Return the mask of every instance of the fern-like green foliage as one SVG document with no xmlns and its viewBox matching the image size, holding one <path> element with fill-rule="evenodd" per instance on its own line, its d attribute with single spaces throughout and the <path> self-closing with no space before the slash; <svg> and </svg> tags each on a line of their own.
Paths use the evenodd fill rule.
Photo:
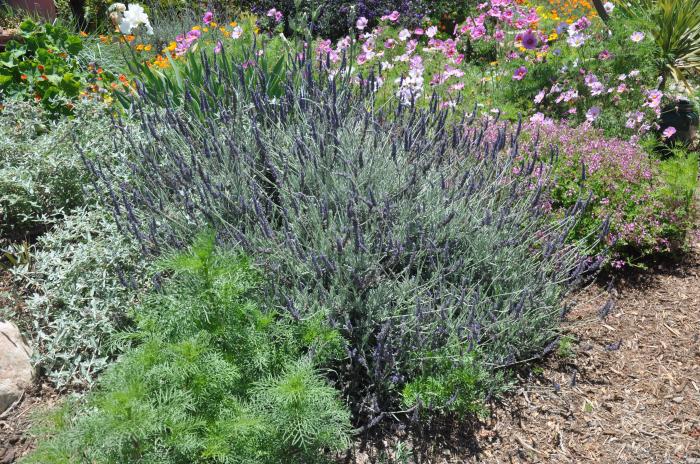
<svg viewBox="0 0 700 464">
<path fill-rule="evenodd" d="M 120 342 L 126 344 L 125 353 L 115 365 L 104 374 L 99 387 L 84 400 L 55 414 L 48 427 L 52 432 L 25 463 L 159 463 L 168 464 L 313 462 L 327 449 L 338 450 L 348 445 L 349 413 L 338 399 L 338 395 L 315 370 L 312 353 L 323 353 L 336 337 L 318 330 L 312 320 L 309 330 L 290 324 L 274 311 L 265 311 L 256 305 L 254 298 L 259 276 L 245 257 L 217 252 L 213 235 L 205 234 L 198 238 L 190 251 L 172 256 L 162 262 L 162 274 L 169 273 L 171 278 L 161 291 L 150 296 L 135 312 L 136 330 L 120 336 Z"/>
</svg>

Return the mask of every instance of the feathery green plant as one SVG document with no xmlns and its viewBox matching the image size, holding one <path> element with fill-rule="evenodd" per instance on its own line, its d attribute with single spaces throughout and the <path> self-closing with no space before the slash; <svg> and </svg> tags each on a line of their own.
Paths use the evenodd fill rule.
<svg viewBox="0 0 700 464">
<path fill-rule="evenodd" d="M 100 386 L 81 402 L 54 416 L 48 427 L 54 437 L 42 442 L 25 463 L 252 463 L 313 462 L 327 449 L 339 450 L 348 444 L 349 413 L 339 402 L 337 393 L 314 369 L 313 356 L 302 353 L 323 352 L 323 347 L 300 334 L 273 311 L 266 311 L 256 305 L 254 297 L 261 276 L 249 265 L 247 257 L 217 252 L 212 234 L 203 234 L 190 251 L 172 256 L 161 263 L 162 272 L 172 274 L 172 280 L 140 306 L 135 313 L 137 327 L 133 332 L 122 334 L 119 340 L 128 347 L 120 360 L 103 375 Z M 311 342 L 303 346 L 295 340 Z"/>
</svg>

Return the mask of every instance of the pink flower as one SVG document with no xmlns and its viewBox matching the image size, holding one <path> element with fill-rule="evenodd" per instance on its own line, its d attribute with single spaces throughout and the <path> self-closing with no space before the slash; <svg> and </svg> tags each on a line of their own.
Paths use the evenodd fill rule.
<svg viewBox="0 0 700 464">
<path fill-rule="evenodd" d="M 426 33 L 427 37 L 432 38 L 438 33 L 438 28 L 435 26 L 431 26 L 427 29 Z"/>
<path fill-rule="evenodd" d="M 601 60 L 607 60 L 611 58 L 612 57 L 611 53 L 607 50 L 604 50 L 599 53 L 598 58 Z"/>
<path fill-rule="evenodd" d="M 389 15 L 385 15 L 380 18 L 383 21 L 390 20 L 388 21 L 395 22 L 399 20 L 400 14 L 398 11 L 394 10 Z"/>
<path fill-rule="evenodd" d="M 420 28 L 416 28 L 413 33 L 418 36 L 421 36 L 425 34 L 425 30 L 419 27 Z"/>
<path fill-rule="evenodd" d="M 268 10 L 267 15 L 269 17 L 274 18 L 275 22 L 280 22 L 283 18 L 283 13 L 274 8 L 270 8 L 272 9 Z"/>
<path fill-rule="evenodd" d="M 202 20 L 205 25 L 209 25 L 212 22 L 213 18 L 213 12 L 209 11 L 207 11 L 203 16 Z"/>
<path fill-rule="evenodd" d="M 545 121 L 545 117 L 543 113 L 540 112 L 536 112 L 530 119 L 530 121 L 534 123 L 541 123 Z"/>
<path fill-rule="evenodd" d="M 411 32 L 406 29 L 404 29 L 399 32 L 398 36 L 400 40 L 405 42 L 407 40 L 411 37 Z"/>
<path fill-rule="evenodd" d="M 223 44 L 221 40 L 219 40 L 216 45 L 214 49 L 214 53 L 219 54 L 223 49 Z"/>
<path fill-rule="evenodd" d="M 537 48 L 538 44 L 538 37 L 534 34 L 532 30 L 527 30 L 522 36 L 521 40 L 523 48 L 530 50 Z"/>
<path fill-rule="evenodd" d="M 672 137 L 677 131 L 674 126 L 669 126 L 662 132 L 662 136 L 664 139 L 668 139 Z"/>
<path fill-rule="evenodd" d="M 645 38 L 645 34 L 643 32 L 637 31 L 635 32 L 633 32 L 630 37 L 630 40 L 636 43 L 640 42 Z"/>
<path fill-rule="evenodd" d="M 366 17 L 362 16 L 357 19 L 356 24 L 356 28 L 361 31 L 365 29 L 366 28 L 368 24 L 368 20 Z"/>
<path fill-rule="evenodd" d="M 534 101 L 535 104 L 539 104 L 540 103 L 544 100 L 546 93 L 544 89 L 542 89 L 535 97 L 533 101 Z"/>
<path fill-rule="evenodd" d="M 513 80 L 517 80 L 519 81 L 523 79 L 527 73 L 527 68 L 523 66 L 517 68 L 514 73 L 513 76 Z"/>
<path fill-rule="evenodd" d="M 501 40 L 502 42 L 505 37 L 505 34 L 503 30 L 499 29 L 496 29 L 493 34 L 493 38 L 496 40 L 500 42 Z"/>
<path fill-rule="evenodd" d="M 593 122 L 598 118 L 601 112 L 601 108 L 596 106 L 592 106 L 586 113 L 586 120 L 592 123 Z"/>
<path fill-rule="evenodd" d="M 659 107 L 661 103 L 663 96 L 663 92 L 656 90 L 651 90 L 646 92 L 646 100 L 643 106 L 648 107 L 654 109 Z"/>
</svg>

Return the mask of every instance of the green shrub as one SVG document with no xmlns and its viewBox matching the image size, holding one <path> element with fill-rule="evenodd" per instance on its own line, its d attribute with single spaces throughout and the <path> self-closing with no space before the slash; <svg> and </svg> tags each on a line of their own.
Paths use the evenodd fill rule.
<svg viewBox="0 0 700 464">
<path fill-rule="evenodd" d="M 133 178 L 127 183 L 115 182 L 105 170 L 92 170 L 105 192 L 105 203 L 111 205 L 123 226 L 146 248 L 155 252 L 190 242 L 192 226 L 211 226 L 225 243 L 244 247 L 267 273 L 265 300 L 270 306 L 286 307 L 288 316 L 301 321 L 318 320 L 342 334 L 345 352 L 326 361 L 334 381 L 350 401 L 357 422 L 370 423 L 402 407 L 401 390 L 416 379 L 446 379 L 452 392 L 435 396 L 447 402 L 453 394 L 460 397 L 458 412 L 470 413 L 488 393 L 498 393 L 504 382 L 494 372 L 515 362 L 538 356 L 557 335 L 567 285 L 601 262 L 581 263 L 576 248 L 563 244 L 585 204 L 578 201 L 567 217 L 552 222 L 543 209 L 549 180 L 533 177 L 537 160 L 532 153 L 520 151 L 516 132 L 499 131 L 494 140 L 485 137 L 486 127 L 476 122 L 447 124 L 458 117 L 447 110 L 409 108 L 389 102 L 383 111 L 372 110 L 372 80 L 356 88 L 343 78 L 309 73 L 311 63 L 296 59 L 285 70 L 281 95 L 270 94 L 268 68 L 232 57 L 220 56 L 198 62 L 204 79 L 198 104 L 192 95 L 184 97 L 182 105 L 193 112 L 183 113 L 162 105 L 177 98 L 177 88 L 145 89 L 137 112 L 149 141 L 135 147 Z M 450 372 L 463 370 L 464 378 L 450 378 Z M 239 78 L 252 68 L 255 79 Z M 434 410 L 449 406 L 432 403 Z"/>
<path fill-rule="evenodd" d="M 216 252 L 212 235 L 206 234 L 199 238 L 191 251 L 174 256 L 163 263 L 162 271 L 174 274 L 160 291 L 151 295 L 134 313 L 138 328 L 119 337 L 132 345 L 101 378 L 100 386 L 87 396 L 87 400 L 59 418 L 63 426 L 53 438 L 40 444 L 37 451 L 24 462 L 109 463 L 247 463 L 312 462 L 322 455 L 323 450 L 341 450 L 348 444 L 349 414 L 339 402 L 337 393 L 316 373 L 311 359 L 300 352 L 316 346 L 299 346 L 298 337 L 290 336 L 296 329 L 285 322 L 276 311 L 260 308 L 256 302 L 256 290 L 261 278 L 244 257 Z"/>
</svg>

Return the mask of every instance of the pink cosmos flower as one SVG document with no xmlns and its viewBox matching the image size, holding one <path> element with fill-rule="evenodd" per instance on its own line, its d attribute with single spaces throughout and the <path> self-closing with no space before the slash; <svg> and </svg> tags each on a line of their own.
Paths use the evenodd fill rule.
<svg viewBox="0 0 700 464">
<path fill-rule="evenodd" d="M 586 120 L 592 123 L 593 122 L 598 118 L 601 112 L 601 108 L 596 106 L 592 106 L 586 113 Z"/>
<path fill-rule="evenodd" d="M 213 12 L 209 11 L 207 11 L 203 16 L 202 20 L 205 25 L 209 25 L 212 22 L 213 18 Z"/>
<path fill-rule="evenodd" d="M 505 34 L 503 30 L 501 29 L 496 29 L 493 34 L 493 38 L 498 41 L 503 41 L 504 37 L 505 39 Z"/>
<path fill-rule="evenodd" d="M 636 43 L 640 42 L 645 38 L 645 34 L 643 32 L 637 31 L 635 32 L 633 32 L 630 36 L 630 40 Z"/>
<path fill-rule="evenodd" d="M 669 126 L 662 132 L 662 136 L 664 139 L 668 139 L 672 137 L 677 131 L 674 126 Z"/>
<path fill-rule="evenodd" d="M 398 36 L 400 40 L 405 42 L 407 40 L 411 37 L 411 32 L 406 29 L 404 29 L 399 32 Z"/>
<path fill-rule="evenodd" d="M 544 100 L 546 93 L 544 89 L 542 89 L 535 97 L 533 101 L 534 101 L 535 104 L 539 104 Z"/>
<path fill-rule="evenodd" d="M 366 28 L 368 24 L 368 20 L 366 17 L 362 16 L 357 19 L 356 24 L 356 28 L 361 31 L 365 29 Z"/>
<path fill-rule="evenodd" d="M 389 15 L 385 15 L 380 18 L 383 21 L 390 20 L 388 21 L 395 22 L 399 20 L 400 14 L 398 11 L 394 10 Z"/>
<path fill-rule="evenodd" d="M 214 49 L 214 53 L 219 54 L 223 49 L 223 44 L 221 40 L 219 40 L 216 45 Z"/>
<path fill-rule="evenodd" d="M 545 121 L 545 117 L 543 113 L 540 112 L 536 112 L 530 119 L 530 121 L 534 123 L 541 123 Z"/>
<path fill-rule="evenodd" d="M 393 49 L 396 45 L 397 42 L 393 39 L 392 38 L 388 38 L 384 43 L 384 47 L 387 49 Z"/>
<path fill-rule="evenodd" d="M 420 28 L 416 28 L 413 33 L 418 36 L 421 36 L 425 34 L 425 30 L 419 27 Z"/>
<path fill-rule="evenodd" d="M 532 30 L 527 30 L 522 36 L 521 40 L 523 48 L 530 50 L 537 48 L 538 42 L 538 37 L 534 34 Z"/>
<path fill-rule="evenodd" d="M 269 17 L 274 18 L 275 22 L 279 23 L 283 18 L 283 13 L 274 8 L 270 8 L 272 9 L 268 10 L 267 15 Z"/>
<path fill-rule="evenodd" d="M 427 37 L 432 38 L 438 33 L 438 28 L 435 26 L 431 26 L 427 29 L 426 33 Z"/>
<path fill-rule="evenodd" d="M 517 80 L 519 81 L 523 79 L 527 73 L 527 68 L 523 66 L 517 68 L 514 73 L 513 76 L 513 80 Z"/>
<path fill-rule="evenodd" d="M 656 90 L 651 90 L 646 92 L 646 100 L 643 106 L 648 107 L 653 109 L 658 108 L 661 103 L 663 96 L 663 92 Z"/>
</svg>

